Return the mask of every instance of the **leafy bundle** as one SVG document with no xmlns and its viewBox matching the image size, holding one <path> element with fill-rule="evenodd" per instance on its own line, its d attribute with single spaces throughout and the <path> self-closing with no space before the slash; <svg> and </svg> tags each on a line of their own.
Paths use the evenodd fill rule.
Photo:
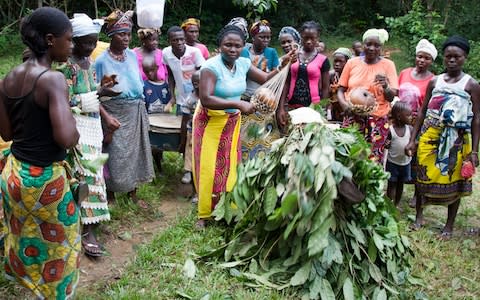
<svg viewBox="0 0 480 300">
<path fill-rule="evenodd" d="M 239 168 L 237 183 L 233 191 L 222 196 L 213 214 L 217 220 L 223 220 L 232 225 L 226 230 L 226 243 L 209 256 L 218 255 L 226 261 L 222 266 L 232 268 L 233 272 L 258 284 L 281 290 L 291 286 L 298 287 L 303 299 L 359 299 L 363 298 L 386 299 L 388 295 L 398 294 L 397 287 L 405 283 L 410 277 L 409 257 L 412 255 L 407 237 L 400 236 L 391 201 L 384 197 L 383 189 L 388 176 L 380 166 L 368 160 L 369 146 L 355 128 L 334 130 L 318 124 L 294 127 L 290 135 L 275 142 L 269 155 L 251 160 Z M 365 195 L 365 199 L 359 204 L 352 205 L 340 200 L 338 186 L 343 178 L 351 178 Z"/>
</svg>

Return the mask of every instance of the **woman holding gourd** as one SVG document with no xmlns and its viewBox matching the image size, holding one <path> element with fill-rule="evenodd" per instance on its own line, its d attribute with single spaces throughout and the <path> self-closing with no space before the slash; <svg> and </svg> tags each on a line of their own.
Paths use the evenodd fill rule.
<svg viewBox="0 0 480 300">
<path fill-rule="evenodd" d="M 371 159 L 380 163 L 383 161 L 384 147 L 384 143 L 389 131 L 388 116 L 391 108 L 390 103 L 397 94 L 398 86 L 398 80 L 395 65 L 392 61 L 381 56 L 382 47 L 388 39 L 388 33 L 383 29 L 368 29 L 363 36 L 363 44 L 365 55 L 349 59 L 346 63 L 339 81 L 339 87 L 337 93 L 339 103 L 345 115 L 343 123 L 344 126 L 357 125 L 367 141 L 371 143 L 372 149 Z M 360 99 L 358 103 L 364 106 L 368 114 L 355 114 L 353 108 L 351 100 L 352 93 L 357 88 L 356 93 L 360 92 L 360 96 L 366 100 Z M 373 101 L 367 100 L 369 98 L 373 99 Z"/>
</svg>

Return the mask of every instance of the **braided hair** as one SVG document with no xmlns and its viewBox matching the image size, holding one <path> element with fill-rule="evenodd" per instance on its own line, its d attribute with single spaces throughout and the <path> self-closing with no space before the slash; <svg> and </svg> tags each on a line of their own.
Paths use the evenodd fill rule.
<svg viewBox="0 0 480 300">
<path fill-rule="evenodd" d="M 216 42 L 217 40 L 217 44 L 220 48 L 221 43 L 225 36 L 231 33 L 234 34 L 238 35 L 241 39 L 243 41 L 245 40 L 245 36 L 243 30 L 238 27 L 234 25 L 227 25 L 221 29 L 217 35 Z"/>
<path fill-rule="evenodd" d="M 23 19 L 20 30 L 22 41 L 33 53 L 36 57 L 40 57 L 46 54 L 48 49 L 48 45 L 45 37 L 47 34 L 51 34 L 55 37 L 59 37 L 66 33 L 68 30 L 72 30 L 72 26 L 68 17 L 61 10 L 50 7 L 43 7 L 37 9 L 30 15 Z"/>
<path fill-rule="evenodd" d="M 313 21 L 307 21 L 303 23 L 300 29 L 300 32 L 302 32 L 308 29 L 313 29 L 317 31 L 320 35 L 320 25 L 316 22 L 312 20 Z"/>
</svg>

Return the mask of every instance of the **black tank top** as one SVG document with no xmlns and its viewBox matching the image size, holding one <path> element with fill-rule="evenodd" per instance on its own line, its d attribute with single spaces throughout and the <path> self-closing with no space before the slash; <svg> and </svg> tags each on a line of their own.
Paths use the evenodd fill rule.
<svg viewBox="0 0 480 300">
<path fill-rule="evenodd" d="M 55 162 L 64 160 L 66 155 L 66 150 L 61 147 L 54 141 L 52 127 L 48 109 L 41 108 L 34 100 L 34 93 L 36 84 L 38 80 L 48 69 L 40 73 L 34 81 L 32 90 L 24 96 L 18 97 L 10 97 L 5 94 L 6 102 L 6 109 L 9 116 L 13 135 L 13 142 L 11 146 L 11 152 L 18 160 L 42 167 L 48 166 Z"/>
</svg>

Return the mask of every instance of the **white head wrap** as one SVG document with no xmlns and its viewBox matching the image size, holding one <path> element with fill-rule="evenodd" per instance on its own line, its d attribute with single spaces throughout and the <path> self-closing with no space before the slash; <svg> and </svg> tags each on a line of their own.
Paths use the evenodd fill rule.
<svg viewBox="0 0 480 300">
<path fill-rule="evenodd" d="M 378 37 L 380 41 L 381 44 L 384 44 L 389 39 L 389 35 L 387 31 L 385 29 L 381 29 L 371 28 L 373 29 L 368 29 L 363 35 L 362 41 L 365 42 L 365 40 L 369 37 Z"/>
<path fill-rule="evenodd" d="M 420 40 L 416 47 L 416 54 L 418 54 L 420 52 L 424 52 L 430 55 L 433 59 L 434 61 L 436 58 L 438 53 L 436 47 L 426 39 L 421 39 L 423 40 Z"/>
<path fill-rule="evenodd" d="M 92 34 L 97 34 L 100 32 L 101 28 L 105 21 L 101 19 L 96 19 L 92 20 L 89 16 L 83 13 L 75 13 L 74 18 L 70 20 L 72 27 L 73 33 L 73 37 L 80 37 Z"/>
</svg>

